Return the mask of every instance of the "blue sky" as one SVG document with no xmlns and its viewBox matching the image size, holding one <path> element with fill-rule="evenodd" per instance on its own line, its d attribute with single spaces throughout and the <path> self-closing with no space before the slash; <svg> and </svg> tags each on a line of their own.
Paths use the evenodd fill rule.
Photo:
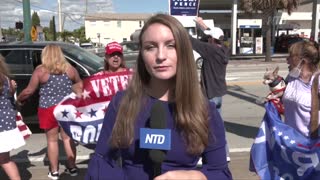
<svg viewBox="0 0 320 180">
<path fill-rule="evenodd" d="M 168 0 L 113 0 L 113 3 L 115 12 L 123 13 L 134 12 L 152 13 L 155 12 L 168 12 Z"/>
<path fill-rule="evenodd" d="M 168 0 L 60 0 L 62 4 L 62 8 L 64 23 L 64 29 L 71 30 L 84 26 L 84 21 L 85 13 L 108 13 L 112 12 L 119 13 L 147 13 L 168 12 Z M 3 28 L 14 27 L 16 21 L 23 21 L 23 5 L 22 0 L 0 0 L 0 27 Z M 56 27 L 58 27 L 58 0 L 30 0 L 31 14 L 36 11 L 40 18 L 41 26 L 49 26 L 49 22 L 52 17 L 55 16 L 56 22 Z M 88 2 L 87 7 L 86 2 Z"/>
</svg>

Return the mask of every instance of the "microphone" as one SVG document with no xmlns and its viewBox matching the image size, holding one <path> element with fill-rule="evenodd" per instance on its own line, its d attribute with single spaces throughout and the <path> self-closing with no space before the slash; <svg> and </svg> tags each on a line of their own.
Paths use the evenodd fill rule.
<svg viewBox="0 0 320 180">
<path fill-rule="evenodd" d="M 153 105 L 151 109 L 150 124 L 150 128 L 140 128 L 140 148 L 144 148 L 149 149 L 149 157 L 153 163 L 153 177 L 155 177 L 161 174 L 161 165 L 164 160 L 166 156 L 166 151 L 171 149 L 171 130 L 169 129 L 164 129 L 167 127 L 166 122 L 166 112 L 161 102 L 157 101 Z"/>
</svg>

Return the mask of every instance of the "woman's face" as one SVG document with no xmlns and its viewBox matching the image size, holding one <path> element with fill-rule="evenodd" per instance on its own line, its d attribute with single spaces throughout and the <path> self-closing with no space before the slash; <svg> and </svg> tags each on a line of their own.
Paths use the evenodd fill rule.
<svg viewBox="0 0 320 180">
<path fill-rule="evenodd" d="M 172 79 L 176 75 L 177 61 L 177 56 L 175 44 L 175 40 L 171 31 L 168 27 L 159 23 L 156 23 L 151 25 L 147 28 L 142 36 L 142 47 L 141 49 L 142 53 L 142 57 L 147 70 L 151 77 L 151 79 L 166 80 Z"/>
<path fill-rule="evenodd" d="M 293 68 L 294 68 L 298 66 L 301 61 L 301 60 L 298 56 L 290 54 L 287 58 L 286 61 L 287 59 L 287 64 L 289 65 L 288 68 L 290 72 Z"/>
<path fill-rule="evenodd" d="M 109 69 L 114 71 L 118 70 L 121 66 L 121 64 L 123 60 L 123 54 L 119 52 L 115 52 L 109 55 L 107 53 L 105 56 L 105 60 L 107 64 L 108 62 L 109 68 Z"/>
</svg>

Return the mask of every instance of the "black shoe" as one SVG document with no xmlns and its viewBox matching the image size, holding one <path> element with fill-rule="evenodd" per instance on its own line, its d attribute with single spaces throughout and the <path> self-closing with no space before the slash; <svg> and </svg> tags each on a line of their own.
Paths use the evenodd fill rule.
<svg viewBox="0 0 320 180">
<path fill-rule="evenodd" d="M 59 172 L 57 171 L 53 172 L 49 172 L 48 174 L 48 177 L 53 180 L 58 180 L 59 178 Z"/>
<path fill-rule="evenodd" d="M 69 174 L 71 176 L 77 176 L 78 175 L 78 171 L 77 167 L 73 167 L 75 168 L 66 168 L 64 172 L 67 174 Z"/>
</svg>

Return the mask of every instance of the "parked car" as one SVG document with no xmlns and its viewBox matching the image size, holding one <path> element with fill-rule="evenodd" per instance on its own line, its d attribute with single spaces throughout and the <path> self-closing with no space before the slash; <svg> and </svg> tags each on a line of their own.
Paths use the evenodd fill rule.
<svg viewBox="0 0 320 180">
<path fill-rule="evenodd" d="M 301 37 L 298 35 L 282 35 L 276 38 L 275 47 L 275 52 L 281 52 L 286 53 L 290 47 L 290 46 L 296 42 L 303 41 L 308 41 L 309 39 Z"/>
<path fill-rule="evenodd" d="M 41 62 L 41 52 L 44 47 L 48 44 L 56 44 L 60 46 L 65 56 L 69 63 L 77 69 L 81 78 L 87 77 L 103 69 L 104 60 L 100 57 L 81 48 L 73 44 L 58 42 L 43 41 L 41 42 L 16 42 L 8 44 L 0 44 L 0 54 L 5 57 L 5 60 L 8 65 L 14 80 L 17 82 L 17 94 L 19 94 L 28 84 L 34 70 Z M 37 114 L 37 110 L 39 98 L 38 89 L 35 94 L 28 99 L 21 109 L 21 113 L 26 123 L 38 123 Z"/>
<path fill-rule="evenodd" d="M 203 59 L 199 53 L 197 51 L 193 50 L 193 54 L 197 67 L 197 69 L 201 69 L 203 63 Z"/>
<path fill-rule="evenodd" d="M 122 45 L 123 49 L 123 53 L 126 64 L 127 67 L 132 68 L 135 66 L 136 60 L 138 56 L 139 52 L 139 43 L 136 41 L 126 41 L 119 43 Z"/>
</svg>

